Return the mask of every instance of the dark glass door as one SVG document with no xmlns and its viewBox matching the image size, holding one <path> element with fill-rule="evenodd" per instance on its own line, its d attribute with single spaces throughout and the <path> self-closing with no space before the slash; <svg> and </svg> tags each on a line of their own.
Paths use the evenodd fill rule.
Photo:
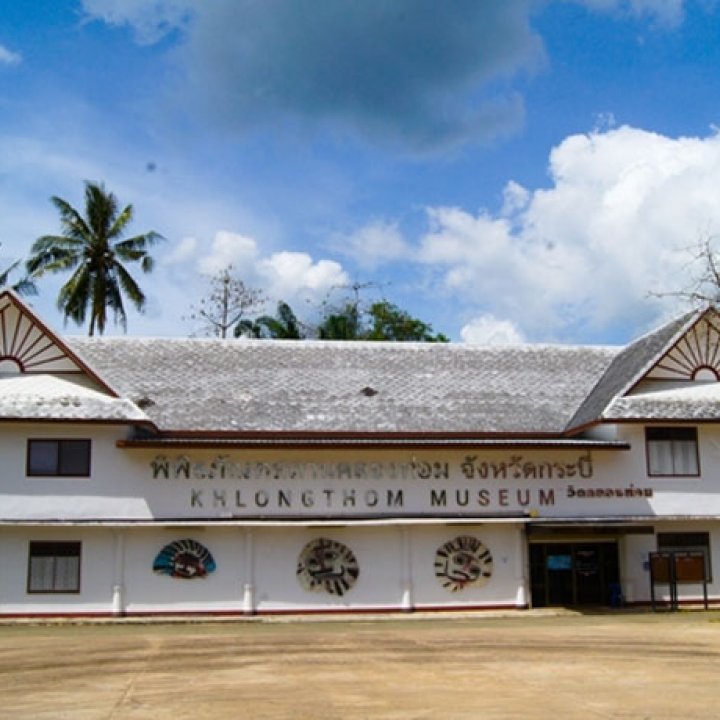
<svg viewBox="0 0 720 720">
<path fill-rule="evenodd" d="M 617 585 L 619 576 L 617 542 L 570 542 L 568 543 L 539 543 L 530 545 L 530 560 L 532 603 L 534 607 L 559 606 L 609 605 L 612 597 L 613 587 Z"/>
</svg>

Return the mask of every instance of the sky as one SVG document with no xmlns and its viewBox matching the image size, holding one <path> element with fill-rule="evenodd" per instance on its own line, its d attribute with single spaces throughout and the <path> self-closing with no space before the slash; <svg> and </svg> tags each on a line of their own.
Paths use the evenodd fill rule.
<svg viewBox="0 0 720 720">
<path fill-rule="evenodd" d="M 302 0 L 0 0 L 0 269 L 28 255 L 35 238 L 61 231 L 52 195 L 82 210 L 85 181 L 100 182 L 136 212 L 131 235 L 153 230 L 165 237 L 153 250 L 156 266 L 151 276 L 129 266 L 149 298 L 143 315 L 128 308 L 128 334 L 183 337 L 203 331 L 190 317 L 208 290 L 209 277 L 227 267 L 268 298 L 263 311 L 272 315 L 278 300 L 286 301 L 310 325 L 323 307 L 340 305 L 356 286 L 363 305 L 385 298 L 459 342 L 623 344 L 689 308 L 682 296 L 703 271 L 696 249 L 720 234 L 720 8 L 716 0 Z M 70 335 L 85 330 L 64 320 L 55 303 L 63 275 L 45 275 L 31 304 L 50 327 Z"/>
</svg>

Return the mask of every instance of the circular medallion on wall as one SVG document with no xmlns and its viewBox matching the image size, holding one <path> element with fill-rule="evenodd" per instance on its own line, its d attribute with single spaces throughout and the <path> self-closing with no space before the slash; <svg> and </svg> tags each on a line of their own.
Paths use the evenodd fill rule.
<svg viewBox="0 0 720 720">
<path fill-rule="evenodd" d="M 154 572 L 179 579 L 193 579 L 204 578 L 216 569 L 216 564 L 211 554 L 206 547 L 194 540 L 187 538 L 172 542 L 164 547 L 156 557 L 153 564 Z"/>
<path fill-rule="evenodd" d="M 353 587 L 359 575 L 359 568 L 357 560 L 352 550 L 342 543 L 326 538 L 318 538 L 306 544 L 299 555 L 296 574 L 300 583 L 306 590 L 316 592 L 326 592 L 331 595 L 342 596 Z"/>
<path fill-rule="evenodd" d="M 458 592 L 470 586 L 482 586 L 488 582 L 492 574 L 493 562 L 491 553 L 476 537 L 466 535 L 457 537 L 442 545 L 436 552 L 434 568 L 436 576 L 443 587 L 452 592 Z"/>
</svg>

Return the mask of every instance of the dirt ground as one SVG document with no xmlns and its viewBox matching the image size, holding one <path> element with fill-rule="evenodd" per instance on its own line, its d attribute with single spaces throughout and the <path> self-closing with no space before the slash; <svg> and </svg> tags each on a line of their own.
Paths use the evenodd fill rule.
<svg viewBox="0 0 720 720">
<path fill-rule="evenodd" d="M 71 625 L 0 625 L 0 718 L 96 720 L 243 718 L 308 720 L 411 719 L 572 719 L 683 720 L 720 718 L 720 613 L 687 613 L 540 616 L 529 614 L 499 618 L 483 616 L 313 621 Z"/>
</svg>

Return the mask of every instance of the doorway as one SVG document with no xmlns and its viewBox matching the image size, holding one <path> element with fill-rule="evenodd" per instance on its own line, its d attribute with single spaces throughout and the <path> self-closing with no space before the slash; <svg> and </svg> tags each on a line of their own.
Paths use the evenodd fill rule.
<svg viewBox="0 0 720 720">
<path fill-rule="evenodd" d="M 606 606 L 612 604 L 613 592 L 617 592 L 619 577 L 618 544 L 614 542 L 534 543 L 530 545 L 531 594 L 533 607 L 564 606 Z"/>
</svg>

